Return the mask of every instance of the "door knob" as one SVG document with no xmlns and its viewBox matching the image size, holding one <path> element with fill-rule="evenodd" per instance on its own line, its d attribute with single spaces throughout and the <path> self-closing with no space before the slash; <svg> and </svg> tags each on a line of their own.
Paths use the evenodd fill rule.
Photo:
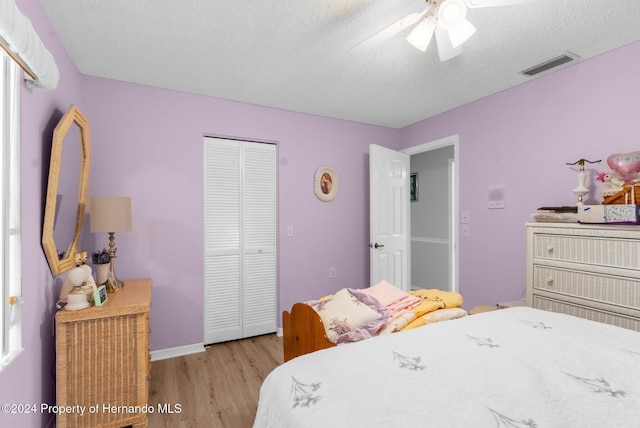
<svg viewBox="0 0 640 428">
<path fill-rule="evenodd" d="M 369 243 L 371 244 L 369 244 L 370 248 L 374 248 L 376 249 L 384 247 L 384 245 L 382 244 L 378 244 L 377 242 L 374 244 Z"/>
</svg>

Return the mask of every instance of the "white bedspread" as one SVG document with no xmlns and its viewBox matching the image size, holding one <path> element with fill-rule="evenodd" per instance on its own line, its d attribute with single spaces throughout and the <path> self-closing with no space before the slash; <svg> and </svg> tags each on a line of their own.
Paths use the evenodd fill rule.
<svg viewBox="0 0 640 428">
<path fill-rule="evenodd" d="M 260 399 L 254 427 L 267 428 L 444 427 L 486 427 L 613 428 L 640 427 L 640 333 L 574 317 L 522 307 L 479 314 L 324 350 L 296 358 L 278 367 L 267 377 L 260 391 Z"/>
</svg>

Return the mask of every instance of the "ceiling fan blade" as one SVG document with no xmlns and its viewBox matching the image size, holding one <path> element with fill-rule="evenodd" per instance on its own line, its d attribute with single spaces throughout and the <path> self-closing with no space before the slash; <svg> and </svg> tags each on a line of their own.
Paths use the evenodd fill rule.
<svg viewBox="0 0 640 428">
<path fill-rule="evenodd" d="M 443 62 L 455 57 L 462 53 L 462 46 L 453 47 L 451 40 L 447 31 L 436 27 L 435 32 L 436 40 L 438 51 L 439 59 Z"/>
<path fill-rule="evenodd" d="M 466 5 L 470 8 L 492 7 L 503 6 L 518 5 L 535 3 L 542 1 L 540 0 L 465 0 Z M 541 0 L 546 2 L 547 0 Z"/>
<path fill-rule="evenodd" d="M 383 42 L 416 23 L 431 9 L 432 5 L 430 3 L 422 12 L 418 13 L 418 12 L 410 14 L 399 20 L 377 33 L 353 47 L 351 50 L 367 50 Z"/>
</svg>

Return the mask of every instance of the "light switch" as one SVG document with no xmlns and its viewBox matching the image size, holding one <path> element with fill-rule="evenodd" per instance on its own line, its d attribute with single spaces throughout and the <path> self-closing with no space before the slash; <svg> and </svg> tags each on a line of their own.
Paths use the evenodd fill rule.
<svg viewBox="0 0 640 428">
<path fill-rule="evenodd" d="M 293 227 L 294 226 L 287 226 L 287 237 L 292 237 L 294 236 Z"/>
<path fill-rule="evenodd" d="M 464 224 L 469 224 L 470 222 L 470 212 L 467 210 L 463 210 L 461 213 L 461 222 Z"/>
</svg>

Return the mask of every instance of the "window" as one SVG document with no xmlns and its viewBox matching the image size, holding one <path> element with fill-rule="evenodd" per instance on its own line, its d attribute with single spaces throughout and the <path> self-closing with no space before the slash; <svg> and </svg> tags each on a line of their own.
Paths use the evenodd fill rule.
<svg viewBox="0 0 640 428">
<path fill-rule="evenodd" d="M 19 67 L 0 49 L 0 97 L 2 101 L 0 105 L 0 193 L 2 197 L 2 204 L 0 211 L 0 324 L 1 339 L 0 371 L 4 370 L 22 351 L 21 334 L 21 271 L 20 264 L 21 242 L 20 219 L 20 202 L 19 107 Z"/>
</svg>

